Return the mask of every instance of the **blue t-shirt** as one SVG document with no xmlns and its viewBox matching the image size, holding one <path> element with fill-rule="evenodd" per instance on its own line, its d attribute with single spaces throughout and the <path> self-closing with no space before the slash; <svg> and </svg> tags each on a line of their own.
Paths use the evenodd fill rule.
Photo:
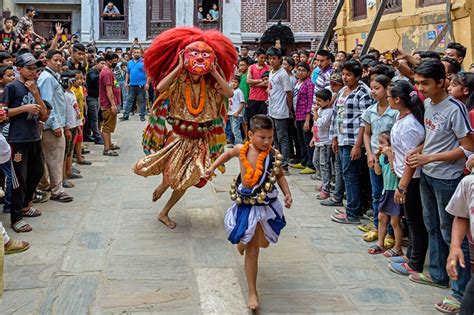
<svg viewBox="0 0 474 315">
<path fill-rule="evenodd" d="M 144 68 L 144 63 L 143 58 L 141 58 L 136 61 L 133 59 L 129 61 L 127 66 L 129 75 L 129 85 L 134 86 L 144 86 L 146 83 L 146 74 Z"/>
</svg>

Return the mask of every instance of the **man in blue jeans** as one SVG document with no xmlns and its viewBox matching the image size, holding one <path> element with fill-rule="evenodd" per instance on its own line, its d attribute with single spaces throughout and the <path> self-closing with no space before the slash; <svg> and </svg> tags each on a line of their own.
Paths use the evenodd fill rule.
<svg viewBox="0 0 474 315">
<path fill-rule="evenodd" d="M 125 82 L 125 88 L 128 89 L 128 93 L 127 100 L 123 115 L 120 119 L 121 121 L 125 121 L 129 119 L 130 112 L 136 99 L 137 100 L 137 104 L 140 111 L 140 120 L 145 122 L 146 108 L 146 99 L 145 95 L 148 90 L 149 85 L 144 68 L 144 62 L 141 56 L 141 51 L 139 47 L 134 47 L 132 50 L 132 59 L 128 62 L 127 71 Z"/>
<path fill-rule="evenodd" d="M 446 75 L 444 65 L 439 61 L 424 61 L 415 71 L 415 82 L 420 92 L 426 97 L 424 122 L 426 135 L 422 151 L 411 153 L 408 157 L 408 164 L 412 167 L 422 167 L 422 173 L 420 183 L 420 188 L 424 222 L 428 232 L 429 242 L 429 274 L 414 273 L 409 276 L 410 280 L 418 283 L 446 288 L 450 285 L 446 266 L 451 240 L 451 231 L 454 217 L 445 210 L 463 175 L 466 152 L 474 151 L 474 142 L 473 131 L 469 122 L 466 108 L 464 104 L 448 95 L 444 87 Z M 436 309 L 444 313 L 459 311 L 464 292 L 470 277 L 470 266 L 468 265 L 464 268 L 458 265 L 458 279 L 451 282 L 452 294 L 436 304 Z M 468 242 L 465 238 L 461 246 L 465 261 L 470 261 Z"/>
<path fill-rule="evenodd" d="M 331 215 L 331 218 L 334 222 L 346 224 L 360 224 L 360 218 L 362 209 L 361 190 L 361 176 L 366 176 L 369 174 L 361 174 L 362 166 L 361 151 L 364 129 L 361 117 L 363 112 L 374 103 L 370 95 L 370 88 L 360 80 L 362 75 L 362 66 L 356 61 L 349 61 L 343 65 L 342 75 L 343 81 L 345 86 L 338 93 L 334 106 L 333 118 L 330 130 L 330 138 L 332 138 L 332 148 L 335 154 L 339 154 L 342 168 L 343 179 L 345 184 L 347 201 L 346 212 L 337 209 L 335 214 Z"/>
</svg>

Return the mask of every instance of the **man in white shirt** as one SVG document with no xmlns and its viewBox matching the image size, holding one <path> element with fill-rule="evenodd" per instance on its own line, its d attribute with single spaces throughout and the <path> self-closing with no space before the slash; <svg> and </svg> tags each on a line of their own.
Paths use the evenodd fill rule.
<svg viewBox="0 0 474 315">
<path fill-rule="evenodd" d="M 272 71 L 270 72 L 268 89 L 269 93 L 268 104 L 268 114 L 274 122 L 275 130 L 275 145 L 280 150 L 284 157 L 282 166 L 286 174 L 288 172 L 288 160 L 290 155 L 290 151 L 288 133 L 288 119 L 290 118 L 291 108 L 293 101 L 292 88 L 290 78 L 285 69 L 282 68 L 282 53 L 280 49 L 272 47 L 267 50 L 267 54 Z"/>
</svg>

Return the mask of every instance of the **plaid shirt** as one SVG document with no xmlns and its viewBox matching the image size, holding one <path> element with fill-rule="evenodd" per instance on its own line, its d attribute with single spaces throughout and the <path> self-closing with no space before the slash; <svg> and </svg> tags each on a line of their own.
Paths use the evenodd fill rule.
<svg viewBox="0 0 474 315">
<path fill-rule="evenodd" d="M 311 113 L 314 85 L 309 77 L 302 83 L 302 84 L 299 90 L 296 103 L 295 110 L 295 117 L 296 121 L 301 121 L 305 120 L 308 113 Z"/>
<path fill-rule="evenodd" d="M 333 139 L 337 136 L 338 144 L 339 146 L 350 145 L 354 145 L 357 140 L 359 130 L 363 123 L 361 117 L 364 111 L 371 106 L 374 102 L 370 95 L 370 90 L 368 86 L 360 80 L 357 88 L 350 93 L 347 97 L 343 97 L 344 92 L 348 87 L 344 87 L 338 94 L 333 109 L 333 119 L 330 130 L 330 138 Z"/>
</svg>

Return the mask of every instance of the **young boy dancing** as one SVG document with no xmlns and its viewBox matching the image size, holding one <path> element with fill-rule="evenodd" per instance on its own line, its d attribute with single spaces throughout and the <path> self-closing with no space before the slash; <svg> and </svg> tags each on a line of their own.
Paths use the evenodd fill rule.
<svg viewBox="0 0 474 315">
<path fill-rule="evenodd" d="M 278 199 L 278 190 L 273 185 L 277 182 L 284 195 L 285 208 L 291 208 L 292 199 L 288 184 L 281 167 L 283 156 L 272 148 L 273 136 L 273 124 L 271 119 L 264 115 L 259 114 L 252 117 L 250 121 L 249 142 L 236 146 L 219 157 L 206 172 L 206 177 L 210 178 L 216 168 L 234 157 L 240 157 L 240 173 L 231 186 L 231 198 L 234 202 L 227 211 L 224 221 L 225 227 L 229 235 L 228 239 L 234 244 L 238 244 L 237 247 L 242 256 L 245 251 L 245 269 L 249 293 L 248 306 L 251 310 L 256 310 L 259 305 L 256 286 L 259 249 L 268 247 L 270 242 L 276 244 L 280 232 L 286 224 L 281 203 Z"/>
</svg>

